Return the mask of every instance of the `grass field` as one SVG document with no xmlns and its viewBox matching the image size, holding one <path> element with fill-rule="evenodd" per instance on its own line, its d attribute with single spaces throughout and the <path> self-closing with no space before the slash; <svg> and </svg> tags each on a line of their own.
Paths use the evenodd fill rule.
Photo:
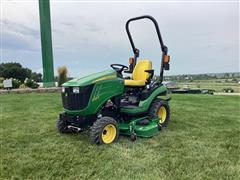
<svg viewBox="0 0 240 180">
<path fill-rule="evenodd" d="M 55 125 L 55 121 L 58 115 L 62 110 L 60 98 L 59 94 L 33 94 L 22 94 L 0 95 L 0 105 L 1 125 L 0 129 L 1 145 L 1 158 L 0 179 L 95 179 L 211 179 L 240 179 L 240 96 L 234 96 L 186 95 L 173 95 L 171 102 L 171 122 L 166 130 L 160 132 L 157 136 L 148 139 L 140 138 L 135 142 L 131 142 L 128 137 L 120 137 L 119 141 L 115 144 L 100 146 L 90 145 L 87 133 L 60 135 L 56 130 Z"/>
<path fill-rule="evenodd" d="M 187 87 L 193 89 L 199 89 L 197 88 L 204 89 L 212 89 L 216 91 L 217 92 L 223 92 L 223 89 L 227 88 L 231 88 L 233 89 L 235 93 L 240 93 L 240 85 L 238 83 L 230 82 L 224 82 L 224 80 L 196 80 L 192 82 L 180 82 L 179 85 L 180 88 L 185 88 Z"/>
</svg>

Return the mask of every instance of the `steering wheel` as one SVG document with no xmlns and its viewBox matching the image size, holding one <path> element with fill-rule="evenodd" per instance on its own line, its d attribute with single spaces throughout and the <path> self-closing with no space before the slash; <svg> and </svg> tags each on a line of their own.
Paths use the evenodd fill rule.
<svg viewBox="0 0 240 180">
<path fill-rule="evenodd" d="M 123 69 L 124 70 L 128 70 L 128 67 L 124 65 L 120 64 L 111 64 L 110 66 L 119 73 L 122 74 Z"/>
</svg>

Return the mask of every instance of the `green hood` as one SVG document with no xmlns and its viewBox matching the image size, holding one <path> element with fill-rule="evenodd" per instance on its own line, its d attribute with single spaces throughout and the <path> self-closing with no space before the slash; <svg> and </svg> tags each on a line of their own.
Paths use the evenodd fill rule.
<svg viewBox="0 0 240 180">
<path fill-rule="evenodd" d="M 83 77 L 73 79 L 63 84 L 62 86 L 74 86 L 72 87 L 79 86 L 84 86 L 96 83 L 100 81 L 106 80 L 113 79 L 117 78 L 116 71 L 112 70 L 107 70 L 105 71 L 101 71 L 103 72 L 96 73 Z"/>
</svg>

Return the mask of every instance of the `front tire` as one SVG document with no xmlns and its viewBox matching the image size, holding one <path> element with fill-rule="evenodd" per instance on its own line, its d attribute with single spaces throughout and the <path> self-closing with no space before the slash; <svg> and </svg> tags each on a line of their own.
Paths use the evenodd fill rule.
<svg viewBox="0 0 240 180">
<path fill-rule="evenodd" d="M 101 118 L 96 120 L 91 128 L 90 132 L 90 136 L 91 142 L 99 145 L 102 144 L 109 144 L 114 142 L 118 140 L 119 134 L 119 130 L 117 124 L 117 123 L 113 118 L 109 117 L 103 117 Z"/>
<path fill-rule="evenodd" d="M 60 117 L 58 120 L 57 118 L 56 126 L 60 134 L 61 133 L 65 133 L 69 132 L 66 122 L 62 119 Z"/>
<path fill-rule="evenodd" d="M 167 126 L 170 120 L 170 108 L 168 102 L 164 100 L 158 99 L 156 99 L 152 104 L 149 110 L 149 117 L 152 119 L 157 118 L 161 119 L 159 121 L 159 125 L 164 128 Z"/>
</svg>

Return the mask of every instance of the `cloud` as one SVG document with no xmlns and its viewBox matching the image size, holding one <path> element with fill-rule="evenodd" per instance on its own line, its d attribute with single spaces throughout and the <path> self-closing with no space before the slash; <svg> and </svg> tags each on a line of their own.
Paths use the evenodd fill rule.
<svg viewBox="0 0 240 180">
<path fill-rule="evenodd" d="M 237 3 L 206 3 L 202 2 L 194 3 L 119 3 L 81 3 L 77 1 L 51 1 L 51 12 L 54 62 L 55 68 L 64 65 L 68 65 L 70 74 L 74 76 L 82 72 L 96 72 L 108 67 L 110 63 L 118 63 L 127 64 L 128 57 L 133 55 L 131 49 L 125 30 L 125 23 L 128 18 L 146 14 L 150 14 L 156 18 L 160 27 L 164 42 L 168 46 L 170 54 L 172 58 L 171 65 L 171 71 L 165 73 L 190 73 L 236 71 L 237 69 L 236 64 L 239 60 L 239 41 L 239 12 Z M 3 17 L 3 46 L 12 51 L 5 51 L 6 59 L 22 59 L 22 62 L 29 63 L 29 67 L 41 68 L 41 54 L 40 47 L 39 26 L 38 5 L 37 1 L 29 3 L 19 2 L 14 1 L 10 3 L 5 3 L 3 10 L 5 14 Z M 142 21 L 132 24 L 131 29 L 136 46 L 141 50 L 140 54 L 140 58 L 147 58 L 153 61 L 154 66 L 158 71 L 160 62 L 160 53 L 159 44 L 156 37 L 156 33 L 151 23 L 147 21 Z M 30 59 L 29 54 L 21 54 L 22 50 L 34 51 L 38 51 L 38 56 L 33 55 Z M 36 59 L 40 60 L 40 65 L 36 65 Z M 24 9 L 24 11 L 19 11 L 19 9 Z"/>
<path fill-rule="evenodd" d="M 29 35 L 37 39 L 40 37 L 39 32 L 39 30 L 37 29 L 31 28 L 25 25 L 11 21 L 7 20 L 2 20 L 1 25 L 3 26 L 3 30 L 8 31 L 17 32 L 23 35 Z"/>
<path fill-rule="evenodd" d="M 59 22 L 60 25 L 64 25 L 64 26 L 72 28 L 75 27 L 75 24 L 71 22 Z"/>
<path fill-rule="evenodd" d="M 87 31 L 93 32 L 97 32 L 102 31 L 102 28 L 101 27 L 91 23 L 87 23 L 83 25 L 85 25 L 85 28 L 83 28 Z"/>
<path fill-rule="evenodd" d="M 18 23 L 7 20 L 3 20 L 1 23 L 1 24 L 3 31 L 1 32 L 2 34 L 2 43 L 3 47 L 0 48 L 5 49 L 22 50 L 29 51 L 35 51 L 39 50 L 39 37 L 40 39 L 39 31 L 37 30 Z"/>
</svg>

